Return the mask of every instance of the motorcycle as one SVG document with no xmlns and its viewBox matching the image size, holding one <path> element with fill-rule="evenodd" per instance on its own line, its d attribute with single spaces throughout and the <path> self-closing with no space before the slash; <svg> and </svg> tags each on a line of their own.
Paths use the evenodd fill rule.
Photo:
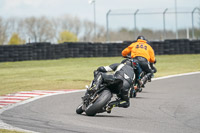
<svg viewBox="0 0 200 133">
<path fill-rule="evenodd" d="M 138 62 L 139 61 L 133 60 L 134 59 L 130 57 L 132 56 L 127 56 L 129 55 L 123 57 L 127 59 L 124 59 L 122 62 L 122 63 L 128 61 L 126 60 L 130 60 L 132 63 L 134 71 L 136 77 L 134 82 L 132 83 L 134 83 L 130 89 L 130 98 L 134 98 L 136 97 L 138 92 L 142 92 L 142 87 L 139 82 L 140 82 L 138 77 L 140 76 L 141 80 L 145 75 L 146 73 L 143 71 L 142 70 Z"/>
<path fill-rule="evenodd" d="M 149 81 L 147 82 L 151 82 L 151 77 L 149 80 L 147 77 L 148 74 L 144 71 L 142 70 L 140 66 L 138 61 L 134 59 L 131 58 L 131 56 L 128 56 L 124 57 L 130 60 L 132 60 L 132 62 L 135 67 L 134 66 L 134 71 L 136 75 L 136 81 L 134 83 L 133 87 L 131 89 L 130 94 L 130 98 L 132 98 L 136 97 L 137 92 L 142 92 L 143 89 L 141 89 L 145 87 L 144 86 L 145 83 L 140 83 L 144 78 L 147 78 L 146 82 Z M 150 63 L 150 67 L 151 67 L 153 73 L 156 73 L 157 71 L 157 70 L 154 66 L 154 65 L 156 62 L 154 63 Z M 153 74 L 152 77 L 154 76 Z M 140 84 L 144 84 L 142 85 Z"/>
<path fill-rule="evenodd" d="M 94 116 L 98 113 L 102 113 L 107 111 L 107 107 L 113 96 L 114 95 L 119 95 L 120 93 L 120 86 L 122 86 L 123 82 L 123 80 L 119 79 L 114 77 L 113 74 L 106 73 L 102 73 L 100 72 L 103 79 L 103 80 L 102 84 L 99 85 L 97 89 L 93 89 L 95 85 L 95 80 L 100 76 L 94 76 L 96 79 L 94 79 L 91 83 L 91 85 L 86 87 L 87 89 L 85 94 L 82 98 L 82 103 L 77 107 L 76 112 L 77 114 L 81 114 L 84 112 L 89 116 Z M 132 60 L 130 59 L 126 58 L 129 60 Z M 135 78 L 134 81 L 132 82 L 135 82 Z M 135 95 L 136 97 L 136 94 L 132 94 Z"/>
<path fill-rule="evenodd" d="M 95 77 L 93 81 L 91 83 L 89 87 L 87 85 L 86 87 L 87 89 L 85 94 L 82 98 L 82 103 L 76 108 L 76 112 L 77 114 L 81 114 L 84 112 L 89 116 L 94 116 L 98 113 L 102 113 L 108 111 L 106 110 L 108 106 L 108 105 L 112 98 L 114 94 L 118 95 L 120 91 L 120 87 L 123 83 L 123 81 L 114 77 L 113 74 L 103 73 L 100 72 L 103 79 L 103 83 L 98 86 L 98 88 L 94 89 L 95 84 L 95 80 L 99 78 L 99 76 L 93 76 Z M 141 87 L 137 78 L 135 78 L 133 82 L 133 84 L 130 89 L 130 98 L 132 98 L 136 97 L 137 93 L 143 91 L 140 89 Z M 134 62 L 132 58 L 127 56 L 125 60 L 123 61 L 129 60 L 133 63 L 133 67 L 135 76 L 136 76 L 137 69 L 139 69 L 138 64 L 137 62 Z M 142 79 L 145 75 L 145 72 L 142 72 L 141 77 Z"/>
<path fill-rule="evenodd" d="M 85 112 L 87 116 L 94 116 L 98 113 L 101 113 L 106 112 L 106 108 L 108 107 L 108 104 L 111 100 L 114 94 L 118 94 L 120 90 L 119 89 L 117 86 L 121 86 L 119 85 L 123 83 L 123 81 L 119 79 L 117 79 L 111 74 L 101 73 L 103 77 L 104 81 L 102 84 L 101 83 L 97 89 L 93 89 L 95 84 L 94 85 L 95 78 L 92 82 L 89 88 L 87 85 L 86 89 L 87 88 L 85 95 L 85 96 L 82 97 L 82 103 L 77 107 L 76 112 L 77 114 L 81 114 L 84 112 Z M 99 76 L 95 77 L 98 78 L 98 77 Z"/>
</svg>

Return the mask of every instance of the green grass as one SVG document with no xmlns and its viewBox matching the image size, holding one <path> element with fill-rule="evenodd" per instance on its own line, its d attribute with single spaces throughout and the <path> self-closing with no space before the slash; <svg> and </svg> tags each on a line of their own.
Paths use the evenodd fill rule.
<svg viewBox="0 0 200 133">
<path fill-rule="evenodd" d="M 168 55 L 158 56 L 156 57 L 158 62 L 156 65 L 158 72 L 156 73 L 156 77 L 159 77 L 168 75 L 184 73 L 191 72 L 200 71 L 200 54 L 196 54 L 194 55 Z"/>
<path fill-rule="evenodd" d="M 56 60 L 29 61 L 15 62 L 8 62 L 0 63 L 0 95 L 22 91 L 39 90 L 50 90 L 71 89 L 83 89 L 86 84 L 89 84 L 93 77 L 93 72 L 97 67 L 102 66 L 108 65 L 114 63 L 119 62 L 124 58 L 120 57 L 108 57 L 104 58 L 71 58 Z M 200 53 L 195 55 L 170 55 L 156 56 L 157 60 L 156 66 L 158 70 L 154 77 L 166 76 L 167 75 L 190 72 L 200 71 Z"/>
<path fill-rule="evenodd" d="M 118 62 L 122 59 L 118 57 L 114 57 L 116 58 L 72 58 L 56 60 L 34 61 L 12 62 L 0 63 L 0 95 L 5 94 L 16 92 L 24 90 L 45 90 L 68 89 L 83 89 L 85 85 L 86 84 L 87 84 L 91 81 L 93 74 L 93 70 L 102 65 L 107 65 L 111 63 Z"/>
<path fill-rule="evenodd" d="M 114 63 L 119 62 L 124 58 L 120 57 L 108 57 L 104 58 L 72 58 L 56 60 L 31 61 L 13 62 L 8 62 L 0 63 L 0 95 L 22 91 L 39 90 L 50 90 L 71 89 L 84 89 L 85 85 L 90 83 L 93 78 L 93 72 L 97 67 L 102 66 L 108 65 Z M 157 60 L 156 69 L 157 67 L 158 71 L 155 75 L 155 77 L 158 77 L 175 74 L 191 72 L 200 71 L 200 53 L 195 55 L 168 55 L 156 56 Z M 4 130 L 0 130 L 0 133 L 19 133 L 19 132 Z"/>
<path fill-rule="evenodd" d="M 22 132 L 14 131 L 2 129 L 0 129 L 0 133 L 24 133 Z"/>
</svg>

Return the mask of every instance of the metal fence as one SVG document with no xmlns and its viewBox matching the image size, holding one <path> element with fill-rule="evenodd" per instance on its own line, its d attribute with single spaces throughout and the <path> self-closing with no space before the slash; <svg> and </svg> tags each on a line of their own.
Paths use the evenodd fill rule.
<svg viewBox="0 0 200 133">
<path fill-rule="evenodd" d="M 107 30 L 106 37 L 107 41 L 110 41 L 110 28 L 113 23 L 110 22 L 111 16 L 116 16 L 120 18 L 122 16 L 128 16 L 132 18 L 132 22 L 134 25 L 133 31 L 134 33 L 133 39 L 134 37 L 135 39 L 138 34 L 137 31 L 138 27 L 138 23 L 141 23 L 136 19 L 140 16 L 148 15 L 146 16 L 155 15 L 153 16 L 157 15 L 162 16 L 162 29 L 160 29 L 164 32 L 162 32 L 163 40 L 167 39 L 166 36 L 166 28 L 167 22 L 166 24 L 167 18 L 166 20 L 166 15 L 174 15 L 174 17 L 175 21 L 174 26 L 176 26 L 176 32 L 175 30 L 176 35 L 176 39 L 179 39 L 178 35 L 177 24 L 177 17 L 181 15 L 181 14 L 185 16 L 186 15 L 190 15 L 190 19 L 189 17 L 185 18 L 191 20 L 191 25 L 192 26 L 188 27 L 192 29 L 192 37 L 187 39 L 195 39 L 195 35 L 194 31 L 195 27 L 194 22 L 194 14 L 197 14 L 198 16 L 197 21 L 199 24 L 200 26 L 200 8 L 196 7 L 195 8 L 188 10 L 182 10 L 178 11 L 171 9 L 168 8 L 157 11 L 155 9 L 150 11 L 138 9 L 134 10 L 109 10 L 106 15 L 106 32 Z M 171 17 L 167 20 L 170 21 L 167 23 L 171 23 L 172 17 Z M 184 20 L 183 20 L 178 24 L 180 25 L 186 21 Z M 148 21 L 147 22 L 148 24 Z"/>
</svg>

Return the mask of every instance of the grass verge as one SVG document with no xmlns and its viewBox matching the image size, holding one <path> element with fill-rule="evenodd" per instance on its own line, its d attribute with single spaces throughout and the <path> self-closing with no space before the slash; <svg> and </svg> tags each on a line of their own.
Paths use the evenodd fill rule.
<svg viewBox="0 0 200 133">
<path fill-rule="evenodd" d="M 0 133 L 24 133 L 22 132 L 14 131 L 10 130 L 0 129 Z"/>
<path fill-rule="evenodd" d="M 56 60 L 29 61 L 15 62 L 8 62 L 0 63 L 0 95 L 22 91 L 41 90 L 50 90 L 71 89 L 83 89 L 85 85 L 90 83 L 93 78 L 93 71 L 98 68 L 96 67 L 108 65 L 114 63 L 119 62 L 124 59 L 121 57 L 106 57 L 102 58 L 71 58 Z M 158 70 L 154 77 L 159 77 L 169 75 L 189 72 L 200 71 L 200 54 L 196 54 L 194 55 L 168 55 L 156 56 L 157 60 L 156 66 Z"/>
</svg>

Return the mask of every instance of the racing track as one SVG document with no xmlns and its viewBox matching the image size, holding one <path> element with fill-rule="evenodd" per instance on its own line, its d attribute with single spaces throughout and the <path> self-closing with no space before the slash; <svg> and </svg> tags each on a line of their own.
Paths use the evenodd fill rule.
<svg viewBox="0 0 200 133">
<path fill-rule="evenodd" d="M 195 74 L 153 81 L 146 86 L 142 93 L 138 93 L 137 98 L 131 99 L 131 105 L 129 109 L 118 108 L 114 108 L 111 114 L 103 113 L 104 114 L 99 114 L 95 117 L 89 117 L 84 115 L 78 115 L 75 113 L 75 109 L 81 101 L 81 96 L 85 93 L 83 92 L 57 95 L 43 98 L 13 108 L 5 111 L 0 116 L 1 120 L 13 126 L 37 132 L 48 133 L 119 133 L 200 133 L 200 73 Z"/>
</svg>

